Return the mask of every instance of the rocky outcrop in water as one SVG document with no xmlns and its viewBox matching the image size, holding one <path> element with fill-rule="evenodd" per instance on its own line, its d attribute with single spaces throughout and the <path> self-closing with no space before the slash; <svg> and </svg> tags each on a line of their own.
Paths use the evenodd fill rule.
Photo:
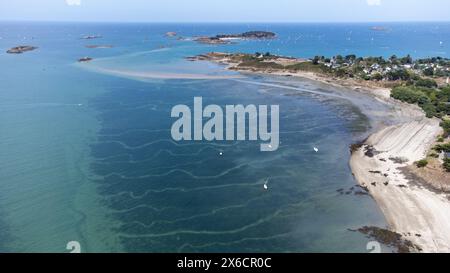
<svg viewBox="0 0 450 273">
<path fill-rule="evenodd" d="M 16 46 L 18 47 L 14 47 L 8 50 L 7 51 L 8 54 L 21 54 L 25 52 L 30 51 L 37 49 L 37 47 L 31 46 Z"/>
<path fill-rule="evenodd" d="M 113 48 L 113 46 L 111 45 L 87 45 L 84 47 L 92 49 L 98 48 L 102 49 L 101 48 L 105 49 L 103 48 Z"/>
<path fill-rule="evenodd" d="M 177 36 L 177 33 L 175 32 L 167 32 L 165 35 L 168 37 L 173 37 Z"/>
<path fill-rule="evenodd" d="M 93 60 L 93 58 L 89 57 L 85 57 L 81 58 L 77 61 L 80 62 L 88 62 Z"/>
<path fill-rule="evenodd" d="M 87 36 L 83 36 L 81 39 L 89 40 L 94 39 L 102 38 L 102 36 L 98 35 L 85 35 Z"/>
</svg>

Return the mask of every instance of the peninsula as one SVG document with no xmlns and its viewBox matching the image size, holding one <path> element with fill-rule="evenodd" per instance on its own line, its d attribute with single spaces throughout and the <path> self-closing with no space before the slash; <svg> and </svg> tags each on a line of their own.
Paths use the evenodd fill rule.
<svg viewBox="0 0 450 273">
<path fill-rule="evenodd" d="M 364 142 L 352 146 L 350 163 L 353 173 L 361 188 L 365 189 L 376 201 L 386 218 L 390 229 L 412 245 L 411 251 L 438 252 L 450 252 L 450 246 L 450 169 L 450 89 L 448 78 L 450 74 L 450 60 L 438 57 L 425 59 L 413 60 L 410 56 L 402 57 L 393 56 L 388 59 L 380 57 L 335 56 L 330 58 L 319 56 L 309 59 L 305 59 L 273 55 L 269 53 L 227 53 L 213 52 L 186 58 L 191 61 L 210 61 L 225 65 L 229 69 L 245 73 L 257 73 L 281 76 L 297 76 L 348 88 L 365 93 L 389 105 L 392 109 L 385 118 L 392 117 L 394 125 L 375 124 L 376 131 Z"/>
</svg>

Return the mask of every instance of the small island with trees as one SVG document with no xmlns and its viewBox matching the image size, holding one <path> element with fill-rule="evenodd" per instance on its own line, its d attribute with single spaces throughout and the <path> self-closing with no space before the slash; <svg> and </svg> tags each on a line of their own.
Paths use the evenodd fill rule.
<svg viewBox="0 0 450 273">
<path fill-rule="evenodd" d="M 254 40 L 259 39 L 274 39 L 276 36 L 276 34 L 272 32 L 262 31 L 248 31 L 250 32 L 246 32 L 239 34 L 220 34 L 215 36 L 209 37 L 208 36 L 204 37 L 198 37 L 193 40 L 196 41 L 200 43 L 209 44 L 228 44 L 232 42 L 232 40 L 245 39 L 250 39 Z"/>
</svg>

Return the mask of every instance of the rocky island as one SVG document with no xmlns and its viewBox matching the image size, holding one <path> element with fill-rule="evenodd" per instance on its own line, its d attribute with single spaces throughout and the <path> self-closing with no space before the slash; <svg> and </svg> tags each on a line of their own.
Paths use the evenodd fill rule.
<svg viewBox="0 0 450 273">
<path fill-rule="evenodd" d="M 177 33 L 175 32 L 170 31 L 172 32 L 168 32 L 164 35 L 167 37 L 173 37 L 177 36 Z"/>
<path fill-rule="evenodd" d="M 85 57 L 81 58 L 77 61 L 80 62 L 88 62 L 93 60 L 93 58 L 89 57 Z"/>
<path fill-rule="evenodd" d="M 86 48 L 95 49 L 97 48 L 100 49 L 113 48 L 113 46 L 111 45 L 87 45 L 85 46 Z"/>
<path fill-rule="evenodd" d="M 37 47 L 31 46 L 16 46 L 18 47 L 14 47 L 8 50 L 7 51 L 8 54 L 21 54 L 25 52 L 30 51 L 37 49 Z"/>
<path fill-rule="evenodd" d="M 89 40 L 94 39 L 102 38 L 102 36 L 98 35 L 85 35 L 87 36 L 83 36 L 81 39 Z"/>
</svg>

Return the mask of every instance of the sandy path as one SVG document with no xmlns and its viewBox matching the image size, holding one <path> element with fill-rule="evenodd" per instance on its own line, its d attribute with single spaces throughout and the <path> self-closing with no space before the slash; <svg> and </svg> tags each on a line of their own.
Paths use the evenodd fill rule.
<svg viewBox="0 0 450 273">
<path fill-rule="evenodd" d="M 91 69 L 97 72 L 102 73 L 118 76 L 124 77 L 128 77 L 140 79 L 179 79 L 202 80 L 206 80 L 229 79 L 239 79 L 244 77 L 238 74 L 234 75 L 212 75 L 208 74 L 178 73 L 165 72 L 145 71 L 136 71 L 120 69 L 109 69 L 96 67 L 94 68 L 86 68 Z"/>
</svg>

